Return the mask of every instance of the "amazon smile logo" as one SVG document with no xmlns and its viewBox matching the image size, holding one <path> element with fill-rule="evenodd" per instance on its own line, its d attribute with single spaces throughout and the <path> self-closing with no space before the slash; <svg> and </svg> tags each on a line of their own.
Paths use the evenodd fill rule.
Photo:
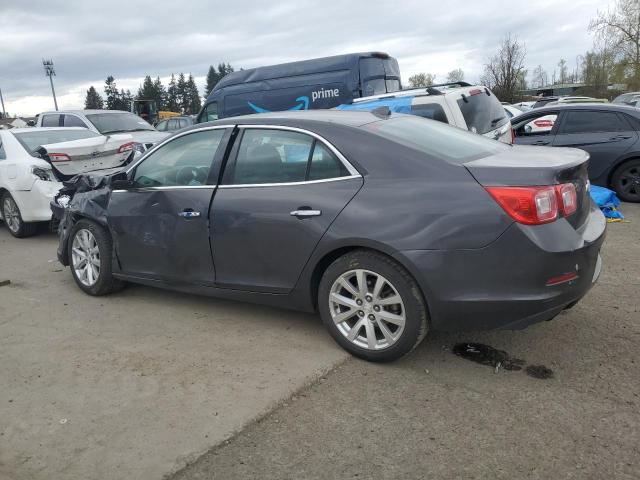
<svg viewBox="0 0 640 480">
<path fill-rule="evenodd" d="M 294 100 L 299 103 L 288 109 L 289 111 L 296 110 L 308 110 L 310 104 L 320 99 L 337 98 L 339 97 L 340 93 L 338 88 L 332 89 L 327 89 L 322 88 L 311 92 L 311 103 L 309 97 L 310 96 L 300 96 Z M 272 111 L 267 109 L 266 109 L 251 102 L 247 102 L 251 109 L 252 109 L 257 113 L 267 113 Z"/>
</svg>

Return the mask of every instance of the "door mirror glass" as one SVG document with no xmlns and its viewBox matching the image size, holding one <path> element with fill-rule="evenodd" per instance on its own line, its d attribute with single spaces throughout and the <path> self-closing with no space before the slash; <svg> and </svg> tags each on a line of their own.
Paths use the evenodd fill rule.
<svg viewBox="0 0 640 480">
<path fill-rule="evenodd" d="M 557 113 L 547 113 L 534 117 L 529 117 L 525 120 L 515 123 L 513 127 L 516 137 L 548 135 L 553 129 L 557 119 L 558 115 Z"/>
<path fill-rule="evenodd" d="M 163 145 L 140 163 L 136 168 L 133 177 L 133 186 L 138 188 L 172 186 L 197 186 L 206 185 L 215 154 L 224 134 L 224 129 L 216 129 L 197 132 L 178 137 Z"/>
</svg>

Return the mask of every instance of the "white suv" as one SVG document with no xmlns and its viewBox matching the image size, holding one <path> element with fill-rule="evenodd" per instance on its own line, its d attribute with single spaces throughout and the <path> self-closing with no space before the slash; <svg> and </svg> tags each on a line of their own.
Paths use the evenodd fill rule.
<svg viewBox="0 0 640 480">
<path fill-rule="evenodd" d="M 336 108 L 343 110 L 371 110 L 386 105 L 393 112 L 412 114 L 446 123 L 507 143 L 513 142 L 510 120 L 499 100 L 487 87 L 469 84 L 465 82 L 457 82 L 435 85 L 424 88 L 409 89 L 391 93 L 354 99 L 352 104 L 342 105 Z"/>
</svg>

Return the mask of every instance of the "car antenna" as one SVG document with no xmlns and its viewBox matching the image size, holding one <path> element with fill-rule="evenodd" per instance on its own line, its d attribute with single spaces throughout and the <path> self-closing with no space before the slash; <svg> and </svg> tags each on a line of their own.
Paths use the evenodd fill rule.
<svg viewBox="0 0 640 480">
<path fill-rule="evenodd" d="M 384 119 L 390 117 L 392 112 L 391 111 L 388 106 L 381 106 L 371 110 L 372 114 L 379 118 Z"/>
</svg>

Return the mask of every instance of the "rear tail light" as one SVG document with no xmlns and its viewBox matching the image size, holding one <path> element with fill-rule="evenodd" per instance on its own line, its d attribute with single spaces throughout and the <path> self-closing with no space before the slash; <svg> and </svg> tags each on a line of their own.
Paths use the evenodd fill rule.
<svg viewBox="0 0 640 480">
<path fill-rule="evenodd" d="M 505 211 L 510 216 L 516 221 L 523 224 L 531 225 L 535 225 L 547 223 L 554 221 L 558 216 L 558 209 L 555 188 L 551 186 L 539 187 L 486 187 L 487 191 L 494 199 Z"/>
<path fill-rule="evenodd" d="M 566 217 L 574 213 L 577 209 L 577 197 L 575 185 L 572 183 L 565 183 L 567 184 L 558 185 L 554 188 L 556 188 L 557 199 L 560 211 L 561 214 Z"/>
<path fill-rule="evenodd" d="M 561 215 L 566 217 L 574 213 L 577 209 L 577 198 L 575 186 L 571 183 L 552 186 L 510 187 L 484 187 L 487 191 L 512 219 L 520 223 L 530 225 L 536 225 L 549 223 L 555 220 Z"/>
<path fill-rule="evenodd" d="M 48 153 L 48 157 L 50 158 L 51 162 L 67 162 L 71 160 L 69 156 L 67 154 L 61 153 Z"/>
<path fill-rule="evenodd" d="M 118 148 L 117 153 L 123 153 L 132 151 L 134 148 L 134 142 L 129 142 L 122 145 Z"/>
<path fill-rule="evenodd" d="M 533 122 L 537 127 L 544 128 L 550 128 L 554 126 L 554 122 L 552 120 L 544 119 L 537 119 L 539 120 L 534 120 Z"/>
<path fill-rule="evenodd" d="M 573 281 L 579 278 L 578 274 L 574 272 L 570 272 L 564 274 L 549 278 L 546 283 L 546 286 L 554 286 Z"/>
<path fill-rule="evenodd" d="M 515 129 L 512 128 L 511 131 L 511 142 L 509 143 L 514 144 L 515 142 L 515 137 L 516 137 L 515 133 Z"/>
</svg>

